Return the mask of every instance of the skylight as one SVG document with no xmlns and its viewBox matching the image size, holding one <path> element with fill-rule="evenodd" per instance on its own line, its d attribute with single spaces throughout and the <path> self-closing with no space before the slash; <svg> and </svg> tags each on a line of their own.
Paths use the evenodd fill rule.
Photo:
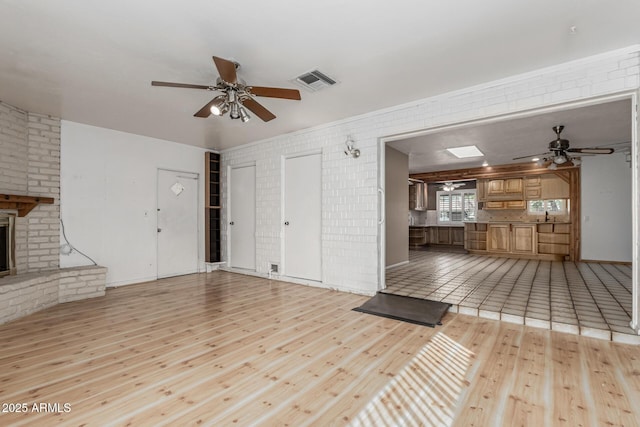
<svg viewBox="0 0 640 427">
<path fill-rule="evenodd" d="M 458 158 L 480 157 L 485 155 L 474 145 L 469 145 L 471 146 L 466 146 L 450 148 L 446 148 L 449 152 Z"/>
</svg>

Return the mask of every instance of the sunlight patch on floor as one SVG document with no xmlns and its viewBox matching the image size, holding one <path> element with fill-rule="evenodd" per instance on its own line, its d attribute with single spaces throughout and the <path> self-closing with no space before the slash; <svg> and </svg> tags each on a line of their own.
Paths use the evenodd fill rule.
<svg viewBox="0 0 640 427">
<path fill-rule="evenodd" d="M 367 405 L 354 419 L 351 424 L 352 427 L 367 426 L 445 426 L 452 425 L 456 402 L 463 391 L 469 384 L 465 377 L 474 354 L 444 334 L 438 332 L 419 352 Z"/>
</svg>

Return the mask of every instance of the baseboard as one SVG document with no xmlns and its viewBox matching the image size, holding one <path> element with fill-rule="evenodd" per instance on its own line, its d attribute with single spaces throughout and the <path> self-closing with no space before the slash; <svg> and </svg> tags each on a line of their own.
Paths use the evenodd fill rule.
<svg viewBox="0 0 640 427">
<path fill-rule="evenodd" d="M 629 261 L 620 261 L 600 260 L 582 259 L 578 262 L 589 263 L 598 263 L 611 264 L 626 265 L 631 266 L 633 262 Z"/>
</svg>

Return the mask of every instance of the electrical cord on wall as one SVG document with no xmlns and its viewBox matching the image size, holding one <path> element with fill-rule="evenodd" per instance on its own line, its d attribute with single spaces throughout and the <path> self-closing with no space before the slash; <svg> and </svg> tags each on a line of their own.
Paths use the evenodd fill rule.
<svg viewBox="0 0 640 427">
<path fill-rule="evenodd" d="M 81 251 L 76 248 L 71 244 L 67 238 L 65 231 L 64 223 L 61 216 L 60 220 L 62 235 L 65 241 L 65 245 L 61 245 L 61 252 L 66 255 L 70 255 L 73 251 L 77 252 L 93 263 L 93 265 L 98 265 L 93 259 Z M 62 250 L 64 246 L 68 246 L 66 250 Z"/>
</svg>

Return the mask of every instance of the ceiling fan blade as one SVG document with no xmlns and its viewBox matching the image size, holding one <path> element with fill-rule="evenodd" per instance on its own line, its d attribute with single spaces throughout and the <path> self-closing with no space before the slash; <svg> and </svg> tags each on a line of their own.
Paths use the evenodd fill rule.
<svg viewBox="0 0 640 427">
<path fill-rule="evenodd" d="M 236 64 L 233 62 L 219 57 L 213 56 L 213 60 L 218 71 L 221 79 L 226 82 L 232 84 L 237 84 Z"/>
<path fill-rule="evenodd" d="M 206 118 L 210 116 L 212 114 L 210 109 L 215 100 L 215 98 L 214 98 L 197 112 L 194 115 L 194 117 Z"/>
<path fill-rule="evenodd" d="M 544 156 L 552 153 L 550 152 L 546 152 L 544 153 L 536 154 L 524 156 L 517 157 L 512 159 L 513 160 L 518 160 L 535 157 Z"/>
<path fill-rule="evenodd" d="M 266 122 L 276 118 L 276 116 L 259 103 L 252 98 L 247 98 L 242 101 L 243 106 L 247 108 L 251 111 L 257 116 L 261 119 Z"/>
<path fill-rule="evenodd" d="M 153 86 L 158 86 L 173 87 L 182 88 L 203 89 L 211 89 L 211 87 L 210 86 L 202 85 L 190 84 L 176 83 L 166 82 L 156 81 L 152 81 L 151 84 Z"/>
<path fill-rule="evenodd" d="M 269 87 L 251 86 L 250 89 L 250 93 L 257 96 L 277 98 L 296 100 L 301 100 L 300 92 L 295 89 L 290 89 Z"/>
<path fill-rule="evenodd" d="M 614 152 L 614 148 L 570 148 L 566 150 L 566 151 L 574 153 L 591 154 L 610 154 Z"/>
</svg>

